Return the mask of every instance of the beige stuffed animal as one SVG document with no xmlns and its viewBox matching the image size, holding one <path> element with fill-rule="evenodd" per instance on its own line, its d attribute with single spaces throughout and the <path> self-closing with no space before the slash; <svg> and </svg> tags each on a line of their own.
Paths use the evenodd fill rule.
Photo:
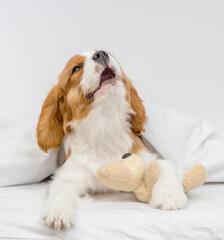
<svg viewBox="0 0 224 240">
<path fill-rule="evenodd" d="M 151 162 L 147 170 L 145 179 L 144 180 L 145 172 L 145 165 L 142 159 L 137 155 L 128 153 L 122 156 L 122 161 L 106 164 L 97 170 L 97 176 L 100 182 L 104 185 L 111 189 L 116 190 L 127 192 L 134 192 L 137 198 L 142 202 L 149 202 L 152 192 L 153 187 L 156 183 L 158 179 L 159 173 L 159 167 L 156 161 Z M 204 183 L 207 177 L 206 169 L 203 165 L 197 164 L 189 170 L 183 176 L 183 182 L 182 182 L 185 192 L 189 192 L 188 191 L 198 187 Z"/>
</svg>

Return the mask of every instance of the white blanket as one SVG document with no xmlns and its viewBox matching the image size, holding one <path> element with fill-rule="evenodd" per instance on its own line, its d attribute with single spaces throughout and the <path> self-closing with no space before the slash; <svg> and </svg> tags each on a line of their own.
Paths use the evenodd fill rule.
<svg viewBox="0 0 224 240">
<path fill-rule="evenodd" d="M 187 170 L 197 163 L 201 163 L 206 167 L 208 174 L 207 182 L 224 182 L 224 137 L 212 129 L 207 122 L 192 118 L 176 111 L 153 103 L 145 103 L 148 119 L 146 126 L 146 131 L 143 135 L 155 148 L 159 152 L 162 157 L 172 161 L 179 167 L 184 170 Z"/>
<path fill-rule="evenodd" d="M 36 139 L 35 126 L 37 124 L 32 124 L 29 126 L 12 127 L 4 131 L 0 131 L 0 186 L 6 186 L 23 184 L 30 183 L 40 182 L 51 174 L 55 170 L 57 157 L 57 151 L 53 151 L 49 154 L 45 153 L 39 149 Z"/>
<path fill-rule="evenodd" d="M 207 182 L 224 182 L 224 138 L 212 129 L 206 122 L 191 118 L 168 108 L 151 103 L 145 103 L 148 119 L 146 126 L 146 131 L 142 136 L 154 146 L 161 156 L 172 161 L 183 170 L 190 168 L 197 163 L 201 163 L 207 168 L 208 174 Z M 37 146 L 35 134 L 35 124 L 30 127 L 24 126 L 20 128 L 16 127 L 10 129 L 6 131 L 0 131 L 0 186 L 5 186 L 38 182 L 44 179 L 52 173 L 56 167 L 57 151 L 47 154 L 41 151 Z"/>
</svg>

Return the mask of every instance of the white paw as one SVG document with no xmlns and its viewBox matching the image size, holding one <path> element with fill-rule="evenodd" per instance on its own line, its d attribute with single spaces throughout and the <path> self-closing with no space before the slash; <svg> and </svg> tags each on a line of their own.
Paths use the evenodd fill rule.
<svg viewBox="0 0 224 240">
<path fill-rule="evenodd" d="M 165 210 L 173 210 L 180 209 L 185 207 L 187 203 L 187 197 L 184 191 L 184 189 L 182 183 L 182 174 L 170 161 L 166 160 L 160 160 L 158 161 L 159 167 L 159 177 L 157 183 L 153 186 L 152 196 L 149 202 L 150 206 L 154 208 L 159 208 Z"/>
<path fill-rule="evenodd" d="M 161 185 L 155 185 L 153 189 L 152 196 L 149 203 L 151 207 L 155 208 L 159 208 L 165 210 L 174 210 L 181 209 L 185 207 L 187 203 L 187 197 L 185 193 L 181 184 L 178 188 L 178 186 L 166 186 L 166 184 L 164 184 L 161 188 Z"/>
<path fill-rule="evenodd" d="M 76 212 L 74 211 L 74 207 L 69 208 L 67 204 L 67 206 L 62 204 L 56 204 L 52 205 L 48 205 L 44 210 L 42 216 L 42 218 L 46 226 L 59 230 L 67 230 L 71 228 L 75 225 L 76 216 Z"/>
</svg>

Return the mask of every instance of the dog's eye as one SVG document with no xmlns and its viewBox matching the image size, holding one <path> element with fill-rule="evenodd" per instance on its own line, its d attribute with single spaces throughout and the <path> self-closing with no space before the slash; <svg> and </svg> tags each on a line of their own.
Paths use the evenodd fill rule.
<svg viewBox="0 0 224 240">
<path fill-rule="evenodd" d="M 72 71 L 72 75 L 75 71 L 76 72 L 83 66 L 81 65 L 77 65 L 79 66 L 75 66 Z"/>
</svg>

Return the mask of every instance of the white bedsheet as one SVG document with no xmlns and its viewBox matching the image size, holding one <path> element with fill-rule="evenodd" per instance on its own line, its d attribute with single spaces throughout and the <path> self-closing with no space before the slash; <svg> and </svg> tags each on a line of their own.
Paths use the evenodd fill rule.
<svg viewBox="0 0 224 240">
<path fill-rule="evenodd" d="M 207 184 L 189 193 L 189 201 L 186 209 L 174 211 L 163 211 L 151 208 L 146 204 L 137 202 L 131 193 L 102 194 L 94 196 L 94 200 L 85 204 L 80 210 L 78 214 L 76 227 L 68 232 L 59 232 L 49 229 L 42 224 L 40 220 L 40 212 L 46 193 L 48 182 L 43 183 L 10 187 L 0 188 L 0 239 L 27 239 L 31 240 L 38 239 L 53 240 L 62 239 L 89 240 L 132 239 L 146 240 L 151 239 L 156 240 L 179 239 L 204 239 L 202 240 L 224 239 L 224 183 L 218 183 Z"/>
</svg>

